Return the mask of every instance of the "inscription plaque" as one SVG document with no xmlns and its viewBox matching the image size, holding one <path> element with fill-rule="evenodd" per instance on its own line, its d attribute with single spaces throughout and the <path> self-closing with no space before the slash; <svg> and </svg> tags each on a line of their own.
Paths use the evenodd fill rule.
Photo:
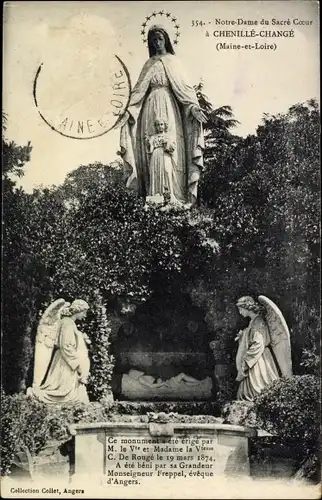
<svg viewBox="0 0 322 500">
<path fill-rule="evenodd" d="M 201 478 L 214 476 L 216 456 L 215 454 L 216 436 L 203 437 L 198 434 L 185 435 L 177 434 L 173 437 L 142 436 L 138 437 L 126 436 L 107 436 L 107 445 L 106 472 L 108 482 L 112 484 L 124 484 L 125 480 L 131 484 L 142 484 L 145 478 L 155 476 L 170 479 L 193 477 Z"/>
<path fill-rule="evenodd" d="M 101 484 L 114 488 L 123 488 L 129 486 L 143 490 L 151 485 L 161 484 L 170 486 L 174 479 L 177 487 L 182 481 L 182 487 L 197 479 L 208 483 L 216 481 L 219 475 L 249 476 L 248 439 L 256 435 L 256 431 L 239 426 L 220 424 L 188 424 L 174 423 L 119 423 L 76 424 L 69 429 L 74 436 L 75 450 L 75 478 L 86 475 L 97 476 Z"/>
</svg>

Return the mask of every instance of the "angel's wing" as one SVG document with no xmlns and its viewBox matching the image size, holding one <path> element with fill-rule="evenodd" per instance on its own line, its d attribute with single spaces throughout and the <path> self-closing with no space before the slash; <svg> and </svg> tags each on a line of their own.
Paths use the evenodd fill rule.
<svg viewBox="0 0 322 500">
<path fill-rule="evenodd" d="M 271 346 L 274 353 L 280 369 L 283 376 L 288 377 L 292 377 L 292 360 L 291 356 L 290 333 L 287 324 L 281 311 L 273 301 L 263 295 L 259 295 L 258 300 L 265 307 L 267 312 L 266 319 L 269 328 L 271 340 Z"/>
<path fill-rule="evenodd" d="M 39 387 L 46 373 L 52 354 L 55 343 L 57 339 L 60 318 L 60 314 L 63 307 L 70 305 L 63 299 L 57 299 L 47 308 L 41 318 L 37 329 L 36 340 L 34 366 L 33 383 L 33 387 Z"/>
</svg>

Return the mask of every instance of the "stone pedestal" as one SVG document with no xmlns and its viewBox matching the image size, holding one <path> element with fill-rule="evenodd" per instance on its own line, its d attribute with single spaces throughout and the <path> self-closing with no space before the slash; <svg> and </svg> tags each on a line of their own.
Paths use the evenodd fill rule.
<svg viewBox="0 0 322 500">
<path fill-rule="evenodd" d="M 149 470 L 152 477 L 160 477 L 164 472 L 164 480 L 175 471 L 179 474 L 178 478 L 197 471 L 210 474 L 210 478 L 215 479 L 217 475 L 226 475 L 249 476 L 248 442 L 250 438 L 256 436 L 256 430 L 243 427 L 224 424 L 208 424 L 174 423 L 169 422 L 164 424 L 152 423 L 110 423 L 78 424 L 70 426 L 70 432 L 74 436 L 75 458 L 74 477 L 89 476 L 96 476 L 113 480 L 121 475 L 131 475 L 131 470 L 137 474 Z M 139 480 L 144 484 L 144 477 Z"/>
</svg>

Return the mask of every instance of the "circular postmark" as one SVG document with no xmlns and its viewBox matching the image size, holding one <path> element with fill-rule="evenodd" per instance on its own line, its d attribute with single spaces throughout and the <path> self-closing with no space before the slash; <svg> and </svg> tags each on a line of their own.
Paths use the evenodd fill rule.
<svg viewBox="0 0 322 500">
<path fill-rule="evenodd" d="M 39 66 L 34 79 L 33 92 L 34 102 L 40 116 L 50 128 L 65 137 L 82 140 L 100 137 L 117 126 L 124 115 L 129 104 L 131 92 L 131 85 L 129 73 L 124 63 L 116 54 L 108 58 L 107 64 L 95 64 L 90 58 L 86 60 L 85 64 L 64 66 L 64 61 L 53 61 Z M 60 71 L 55 71 L 58 67 Z"/>
</svg>

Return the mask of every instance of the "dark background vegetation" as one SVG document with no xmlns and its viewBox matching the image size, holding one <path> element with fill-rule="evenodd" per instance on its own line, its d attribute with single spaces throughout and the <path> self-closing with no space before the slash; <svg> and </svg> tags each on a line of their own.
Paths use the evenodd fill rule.
<svg viewBox="0 0 322 500">
<path fill-rule="evenodd" d="M 266 295 L 279 305 L 290 328 L 295 374 L 311 373 L 318 361 L 320 329 L 319 168 L 319 108 L 314 100 L 292 106 L 286 113 L 275 116 L 265 115 L 255 134 L 243 138 L 232 134 L 236 121 L 229 106 L 213 109 L 199 84 L 196 88 L 199 101 L 207 114 L 205 164 L 200 184 L 198 207 L 190 211 L 145 209 L 142 201 L 123 187 L 121 163 L 83 165 L 67 175 L 62 185 L 47 188 L 41 187 L 28 194 L 16 184 L 17 177 L 23 176 L 32 152 L 32 145 L 20 146 L 6 138 L 6 114 L 3 123 L 3 202 L 4 210 L 2 360 L 2 384 L 6 393 L 24 391 L 32 379 L 33 349 L 39 315 L 53 300 L 61 296 L 67 300 L 79 297 L 89 300 L 93 311 L 84 327 L 92 337 L 95 357 L 93 377 L 104 359 L 106 369 L 113 360 L 110 356 L 109 341 L 122 323 L 122 311 L 132 312 L 131 321 L 135 326 L 133 334 L 146 339 L 166 350 L 183 343 L 192 351 L 202 344 L 205 351 L 210 340 L 217 339 L 224 354 L 233 362 L 234 348 L 233 337 L 242 320 L 236 314 L 235 301 L 241 294 Z M 105 330 L 107 337 L 102 341 L 100 328 Z"/>
<path fill-rule="evenodd" d="M 320 211 L 319 154 L 320 114 L 316 101 L 312 100 L 294 105 L 287 112 L 274 116 L 265 114 L 255 134 L 243 138 L 233 134 L 236 121 L 229 105 L 214 109 L 199 84 L 196 89 L 200 104 L 207 114 L 205 164 L 199 189 L 198 206 L 189 211 L 173 209 L 163 211 L 158 208 L 145 209 L 143 201 L 124 189 L 121 164 L 118 160 L 109 165 L 82 165 L 67 175 L 65 181 L 59 186 L 37 188 L 29 194 L 17 185 L 17 178 L 23 176 L 32 153 L 32 144 L 20 146 L 6 137 L 7 116 L 3 118 L 3 244 L 2 385 L 5 408 L 1 424 L 1 445 L 4 458 L 3 473 L 8 473 L 19 442 L 36 453 L 48 439 L 65 432 L 67 423 L 111 417 L 106 397 L 110 392 L 118 345 L 124 343 L 132 348 L 169 351 L 184 348 L 192 353 L 203 352 L 214 363 L 229 365 L 228 376 L 217 392 L 217 400 L 221 405 L 234 398 L 236 388 L 234 378 L 235 334 L 243 324 L 234 304 L 241 294 L 266 295 L 280 307 L 290 328 L 294 377 L 289 381 L 280 381 L 263 393 L 256 404 L 261 426 L 279 435 L 282 440 L 303 439 L 299 464 L 317 471 L 320 329 L 320 260 L 319 231 Z M 51 302 L 60 297 L 71 301 L 80 297 L 89 301 L 92 310 L 82 328 L 92 337 L 90 397 L 103 405 L 90 410 L 82 409 L 77 421 L 77 407 L 70 418 L 54 415 L 41 403 L 27 400 L 23 393 L 32 382 L 34 344 L 39 316 Z M 208 346 L 210 340 L 217 340 L 218 350 L 214 360 Z"/>
</svg>

